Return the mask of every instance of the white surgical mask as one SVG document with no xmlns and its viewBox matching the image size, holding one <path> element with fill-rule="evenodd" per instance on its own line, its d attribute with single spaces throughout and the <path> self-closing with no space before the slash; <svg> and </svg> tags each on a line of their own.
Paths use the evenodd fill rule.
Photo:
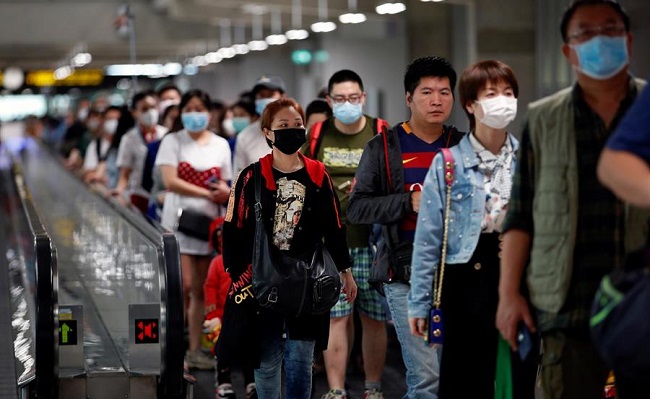
<svg viewBox="0 0 650 399">
<path fill-rule="evenodd" d="M 158 104 L 158 111 L 161 116 L 167 108 L 172 105 L 178 105 L 179 101 L 171 99 L 166 99 L 168 100 L 161 100 Z"/>
<path fill-rule="evenodd" d="M 114 135 L 116 131 L 118 124 L 118 120 L 116 119 L 110 119 L 105 121 L 103 126 L 104 132 L 110 135 Z"/>
<path fill-rule="evenodd" d="M 158 112 L 155 108 L 151 108 L 145 112 L 140 114 L 139 121 L 140 123 L 146 127 L 152 127 L 156 125 L 158 121 L 159 116 Z"/>
<path fill-rule="evenodd" d="M 500 95 L 495 97 L 481 100 L 476 102 L 481 106 L 483 113 L 483 117 L 479 120 L 485 125 L 495 129 L 502 129 L 515 119 L 517 112 L 517 99 L 514 97 L 509 97 Z"/>
</svg>

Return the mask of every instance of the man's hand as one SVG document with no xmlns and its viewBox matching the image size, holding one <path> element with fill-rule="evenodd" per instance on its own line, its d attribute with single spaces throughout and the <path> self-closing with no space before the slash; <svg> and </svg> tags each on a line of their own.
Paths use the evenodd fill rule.
<svg viewBox="0 0 650 399">
<path fill-rule="evenodd" d="M 423 194 L 419 191 L 412 191 L 410 196 L 411 204 L 413 211 L 417 213 L 419 212 L 419 208 L 421 199 L 421 194 Z"/>
<path fill-rule="evenodd" d="M 342 287 L 341 292 L 346 294 L 345 302 L 350 302 L 354 301 L 357 295 L 357 286 L 355 282 L 351 272 L 345 273 L 340 273 L 342 281 Z"/>
<path fill-rule="evenodd" d="M 531 332 L 535 332 L 536 330 L 529 308 L 528 304 L 523 296 L 519 292 L 500 296 L 498 306 L 496 317 L 496 326 L 502 336 L 510 345 L 515 352 L 518 348 L 517 337 L 518 325 L 522 320 Z"/>
</svg>

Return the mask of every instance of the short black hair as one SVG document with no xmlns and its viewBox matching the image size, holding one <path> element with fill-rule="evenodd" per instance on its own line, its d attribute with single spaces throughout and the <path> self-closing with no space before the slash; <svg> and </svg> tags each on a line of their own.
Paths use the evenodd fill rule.
<svg viewBox="0 0 650 399">
<path fill-rule="evenodd" d="M 178 108 L 182 111 L 192 98 L 197 98 L 200 100 L 207 110 L 212 110 L 212 101 L 209 95 L 205 92 L 199 89 L 192 89 L 185 93 L 182 97 L 181 101 Z"/>
<path fill-rule="evenodd" d="M 404 78 L 404 86 L 405 92 L 413 94 L 413 93 L 423 77 L 435 77 L 442 78 L 446 77 L 449 79 L 450 87 L 453 93 L 455 87 L 457 78 L 457 74 L 451 64 L 447 59 L 437 56 L 428 56 L 415 59 L 408 66 Z"/>
<path fill-rule="evenodd" d="M 121 114 L 123 109 L 118 106 L 114 105 L 111 105 L 105 109 L 102 113 L 102 115 L 106 115 L 108 112 L 112 111 L 116 111 L 120 113 Z"/>
<path fill-rule="evenodd" d="M 307 121 L 311 115 L 317 113 L 322 113 L 326 114 L 328 118 L 332 116 L 332 110 L 328 103 L 322 99 L 318 98 L 310 102 L 306 108 L 305 112 Z"/>
<path fill-rule="evenodd" d="M 131 103 L 130 109 L 132 110 L 136 110 L 137 108 L 138 103 L 147 97 L 152 97 L 157 98 L 157 97 L 156 93 L 152 90 L 146 90 L 136 93 L 133 97 Z"/>
<path fill-rule="evenodd" d="M 628 15 L 621 5 L 615 0 L 572 0 L 562 15 L 560 26 L 560 32 L 565 43 L 568 41 L 567 34 L 568 26 L 571 19 L 578 8 L 583 6 L 602 5 L 607 5 L 617 12 L 623 20 L 626 32 L 630 32 L 630 20 Z"/>
<path fill-rule="evenodd" d="M 175 85 L 170 83 L 166 83 L 168 84 L 163 85 L 157 92 L 158 97 L 161 97 L 163 93 L 167 91 L 172 90 L 177 92 L 179 96 L 182 96 L 182 93 L 178 86 Z"/>
<path fill-rule="evenodd" d="M 351 70 L 343 69 L 345 70 L 340 70 L 334 73 L 330 78 L 328 82 L 328 94 L 330 94 L 335 84 L 346 82 L 353 82 L 357 83 L 362 91 L 364 90 L 363 84 L 361 79 L 359 75 L 355 72 Z"/>
<path fill-rule="evenodd" d="M 255 106 L 253 102 L 242 100 L 240 98 L 240 100 L 230 106 L 231 109 L 237 107 L 241 108 L 246 111 L 249 115 L 254 116 L 256 115 Z"/>
</svg>

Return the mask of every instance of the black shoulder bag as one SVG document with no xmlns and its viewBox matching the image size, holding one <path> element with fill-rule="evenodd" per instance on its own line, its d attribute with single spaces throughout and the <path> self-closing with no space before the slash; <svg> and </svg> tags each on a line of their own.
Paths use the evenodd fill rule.
<svg viewBox="0 0 650 399">
<path fill-rule="evenodd" d="M 262 218 L 261 191 L 261 183 L 259 163 L 254 165 L 255 185 L 255 238 L 252 263 L 252 291 L 260 306 L 288 316 L 294 317 L 304 315 L 327 313 L 338 301 L 341 289 L 341 281 L 335 263 L 321 240 L 311 249 L 298 258 L 294 258 L 286 254 L 270 242 Z"/>
</svg>

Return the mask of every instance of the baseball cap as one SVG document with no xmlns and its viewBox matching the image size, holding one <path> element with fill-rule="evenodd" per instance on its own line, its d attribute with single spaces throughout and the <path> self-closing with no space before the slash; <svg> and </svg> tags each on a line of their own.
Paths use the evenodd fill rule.
<svg viewBox="0 0 650 399">
<path fill-rule="evenodd" d="M 258 93 L 256 92 L 262 88 L 265 88 L 273 90 L 278 90 L 285 94 L 286 88 L 284 82 L 280 77 L 276 76 L 270 76 L 262 75 L 256 82 L 253 89 L 253 94 Z"/>
</svg>

